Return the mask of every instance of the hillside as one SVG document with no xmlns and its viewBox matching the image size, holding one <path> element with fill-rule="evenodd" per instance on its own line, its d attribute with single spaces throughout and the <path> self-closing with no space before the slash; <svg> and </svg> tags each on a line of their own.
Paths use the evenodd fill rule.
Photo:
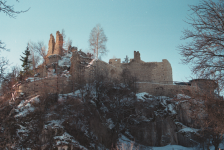
<svg viewBox="0 0 224 150">
<path fill-rule="evenodd" d="M 138 149 L 148 149 L 153 146 L 180 145 L 187 147 L 200 146 L 200 137 L 197 132 L 201 130 L 193 128 L 192 120 L 188 115 L 189 105 L 185 100 L 177 101 L 172 98 L 161 96 L 153 96 L 146 93 L 137 93 L 121 94 L 124 92 L 121 88 L 115 87 L 107 87 L 104 93 L 99 97 L 93 87 L 89 86 L 92 89 L 91 92 L 82 92 L 78 90 L 73 93 L 65 94 L 51 94 L 26 97 L 22 94 L 13 100 L 9 100 L 2 104 L 0 109 L 1 117 L 1 134 L 0 139 L 1 145 L 1 149 L 58 149 L 62 148 L 75 149 L 110 149 L 117 148 L 121 149 L 125 147 L 128 149 L 132 146 Z M 178 99 L 186 97 L 180 94 L 176 98 Z"/>
</svg>

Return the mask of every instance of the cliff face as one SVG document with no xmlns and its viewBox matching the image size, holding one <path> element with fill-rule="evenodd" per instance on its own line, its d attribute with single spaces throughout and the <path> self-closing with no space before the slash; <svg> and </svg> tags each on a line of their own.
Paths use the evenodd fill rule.
<svg viewBox="0 0 224 150">
<path fill-rule="evenodd" d="M 120 145 L 124 139 L 131 141 L 135 141 L 135 146 L 143 147 L 152 146 L 178 145 L 187 146 L 187 147 L 196 145 L 198 129 L 190 128 L 191 122 L 188 115 L 188 105 L 185 101 L 177 102 L 168 97 L 158 97 L 152 96 L 147 93 L 140 93 L 136 94 L 136 99 L 133 99 L 134 95 L 130 94 L 126 95 L 122 98 L 118 99 L 113 95 L 118 95 L 119 90 L 115 89 L 111 89 L 114 94 L 107 94 L 101 95 L 100 100 L 93 87 L 88 86 L 84 91 L 75 91 L 74 93 L 54 95 L 50 94 L 40 96 L 28 97 L 21 95 L 13 101 L 9 101 L 5 106 L 0 108 L 0 113 L 5 115 L 0 121 L 1 128 L 0 145 L 5 148 L 17 149 L 22 148 L 43 149 L 43 150 L 64 148 L 73 149 L 86 149 L 111 148 L 111 145 Z"/>
</svg>

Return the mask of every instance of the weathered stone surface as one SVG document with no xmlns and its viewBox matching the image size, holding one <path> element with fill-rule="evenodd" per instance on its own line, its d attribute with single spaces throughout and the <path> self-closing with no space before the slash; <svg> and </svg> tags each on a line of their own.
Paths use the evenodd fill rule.
<svg viewBox="0 0 224 150">
<path fill-rule="evenodd" d="M 53 54 L 54 52 L 55 44 L 55 40 L 53 35 L 51 34 L 50 33 L 50 38 L 48 46 L 49 46 L 48 49 L 47 57 L 48 56 L 49 56 Z"/>
<path fill-rule="evenodd" d="M 56 42 L 54 52 L 53 54 L 62 55 L 62 50 L 63 42 L 63 38 L 62 33 L 61 35 L 59 31 L 57 31 L 56 34 Z"/>
<path fill-rule="evenodd" d="M 147 92 L 152 95 L 167 96 L 172 97 L 177 94 L 182 93 L 189 95 L 199 92 L 204 86 L 204 80 L 196 80 L 192 81 L 192 84 L 180 85 L 174 85 L 173 82 L 172 69 L 171 65 L 168 60 L 164 59 L 160 62 L 145 62 L 141 60 L 140 53 L 139 51 L 134 51 L 134 58 L 128 63 L 121 63 L 121 59 L 110 59 L 109 63 L 99 60 L 95 60 L 91 59 L 91 55 L 88 55 L 81 51 L 77 51 L 77 47 L 70 47 L 69 50 L 72 54 L 70 61 L 71 66 L 69 66 L 66 68 L 61 68 L 57 65 L 59 60 L 64 59 L 63 52 L 63 37 L 58 30 L 56 33 L 56 44 L 52 33 L 50 36 L 49 44 L 49 48 L 47 56 L 46 64 L 39 68 L 37 70 L 41 77 L 46 77 L 49 68 L 54 69 L 58 68 L 56 73 L 59 73 L 69 68 L 72 82 L 81 78 L 89 82 L 89 81 L 93 80 L 94 75 L 94 71 L 100 72 L 106 74 L 107 77 L 121 81 L 121 75 L 123 70 L 129 70 L 130 74 L 137 79 L 137 82 L 138 92 Z M 215 86 L 205 91 L 213 92 L 216 87 Z M 53 63 L 56 66 L 51 67 Z M 69 81 L 68 84 L 72 84 Z M 69 85 L 63 85 L 66 86 L 71 86 Z M 88 63 L 93 62 L 90 64 Z"/>
<path fill-rule="evenodd" d="M 140 61 L 141 59 L 140 60 L 140 55 L 139 51 L 135 52 L 137 51 L 134 51 L 134 60 L 136 61 Z"/>
</svg>

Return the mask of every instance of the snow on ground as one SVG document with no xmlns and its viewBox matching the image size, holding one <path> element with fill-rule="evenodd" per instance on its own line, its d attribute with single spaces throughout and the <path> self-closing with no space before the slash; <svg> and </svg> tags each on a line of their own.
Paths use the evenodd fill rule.
<svg viewBox="0 0 224 150">
<path fill-rule="evenodd" d="M 102 105 L 100 109 L 102 111 L 105 113 L 106 112 L 108 112 L 108 108 L 102 103 Z"/>
<path fill-rule="evenodd" d="M 149 100 L 153 100 L 152 96 L 150 95 L 146 92 L 141 92 L 143 93 L 137 93 L 136 96 L 138 101 L 143 101 L 143 103 L 146 99 Z"/>
<path fill-rule="evenodd" d="M 65 66 L 70 67 L 71 66 L 71 62 L 70 58 L 72 57 L 72 53 L 68 53 L 64 56 L 62 56 L 61 60 L 58 61 L 58 65 L 62 67 Z"/>
<path fill-rule="evenodd" d="M 66 132 L 64 132 L 63 135 L 59 136 L 55 136 L 54 139 L 56 140 L 56 144 L 57 146 L 60 145 L 68 145 L 70 142 L 74 147 L 78 148 L 77 147 L 84 150 L 87 150 L 84 146 L 80 145 L 80 143 L 74 139 L 75 138 Z"/>
<path fill-rule="evenodd" d="M 20 129 L 17 129 L 17 132 L 20 133 L 28 133 L 30 131 L 26 129 L 27 128 L 21 125 L 19 125 L 20 127 Z"/>
<path fill-rule="evenodd" d="M 33 107 L 32 105 L 36 103 L 39 103 L 40 102 L 39 98 L 39 94 L 38 96 L 36 96 L 30 99 L 26 100 L 22 100 L 15 110 L 18 114 L 14 116 L 17 118 L 18 117 L 24 117 L 31 112 L 33 112 L 35 109 L 34 105 Z"/>
<path fill-rule="evenodd" d="M 186 127 L 178 131 L 180 133 L 185 133 L 189 132 L 196 133 L 198 130 L 199 132 L 199 129 L 189 128 L 191 127 Z"/>
<path fill-rule="evenodd" d="M 48 77 L 57 77 L 57 75 L 55 71 L 55 69 L 48 69 L 47 76 Z"/>
<path fill-rule="evenodd" d="M 196 129 L 194 128 L 188 127 L 184 125 L 180 122 L 175 122 L 176 125 L 181 126 L 182 129 L 181 129 L 177 132 L 182 133 L 198 133 L 196 132 L 200 131 L 200 129 Z"/>
<path fill-rule="evenodd" d="M 111 129 L 115 127 L 115 126 L 111 118 L 110 118 L 106 120 L 108 128 Z"/>
<path fill-rule="evenodd" d="M 56 141 L 56 145 L 67 145 L 72 141 L 73 137 L 66 132 L 64 132 L 63 135 L 59 136 L 55 136 L 54 138 L 57 142 Z M 77 142 L 77 141 L 74 140 L 74 142 L 78 143 Z"/>
<path fill-rule="evenodd" d="M 133 141 L 132 141 L 122 134 L 121 134 L 119 139 L 118 140 L 118 150 L 132 150 L 130 149 L 135 150 L 202 150 L 202 147 L 201 149 L 198 147 L 186 147 L 178 145 L 168 145 L 160 147 L 150 146 L 146 146 L 136 143 Z M 224 147 L 224 145 L 220 143 L 219 148 L 223 149 Z M 210 148 L 211 150 L 214 149 L 214 146 L 210 146 Z"/>
<path fill-rule="evenodd" d="M 173 115 L 177 114 L 178 113 L 174 110 L 175 108 L 175 106 L 171 104 L 169 104 L 167 105 L 168 109 L 172 114 Z"/>
<path fill-rule="evenodd" d="M 68 82 L 69 78 L 71 75 L 70 75 L 68 70 L 64 70 L 61 75 L 62 77 L 66 77 Z"/>
<path fill-rule="evenodd" d="M 28 82 L 32 82 L 44 79 L 45 78 L 33 77 L 29 77 L 25 80 Z"/>
<path fill-rule="evenodd" d="M 92 61 L 86 66 L 88 67 L 92 66 L 95 60 L 96 61 L 98 59 L 92 59 Z"/>
<path fill-rule="evenodd" d="M 191 97 L 187 95 L 183 94 L 177 94 L 176 97 L 177 95 L 177 99 L 190 99 Z"/>
<path fill-rule="evenodd" d="M 44 124 L 44 129 L 47 129 L 49 125 L 52 129 L 64 128 L 63 127 L 61 124 L 62 124 L 64 120 L 53 120 L 49 121 L 45 126 Z"/>
<path fill-rule="evenodd" d="M 58 94 L 58 101 L 61 102 L 65 101 L 67 98 L 68 97 L 76 98 L 79 97 L 80 99 L 81 95 L 81 91 L 80 90 L 76 90 L 75 92 L 64 94 Z M 84 93 L 83 95 L 84 97 L 86 93 Z"/>
</svg>

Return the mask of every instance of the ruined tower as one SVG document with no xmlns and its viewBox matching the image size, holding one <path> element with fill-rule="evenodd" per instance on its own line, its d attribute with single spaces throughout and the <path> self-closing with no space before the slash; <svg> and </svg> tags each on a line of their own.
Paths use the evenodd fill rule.
<svg viewBox="0 0 224 150">
<path fill-rule="evenodd" d="M 61 35 L 59 31 L 57 31 L 56 34 L 56 41 L 55 48 L 53 54 L 60 55 L 61 57 L 62 53 L 63 39 L 62 33 Z"/>
<path fill-rule="evenodd" d="M 137 51 L 134 51 L 134 60 L 136 61 L 140 61 L 141 59 L 140 60 L 140 55 L 139 51 L 135 52 Z"/>
<path fill-rule="evenodd" d="M 49 56 L 53 54 L 54 52 L 55 44 L 55 40 L 53 35 L 51 34 L 50 33 L 50 38 L 48 46 L 49 46 L 48 49 L 47 57 L 48 56 Z"/>
</svg>

